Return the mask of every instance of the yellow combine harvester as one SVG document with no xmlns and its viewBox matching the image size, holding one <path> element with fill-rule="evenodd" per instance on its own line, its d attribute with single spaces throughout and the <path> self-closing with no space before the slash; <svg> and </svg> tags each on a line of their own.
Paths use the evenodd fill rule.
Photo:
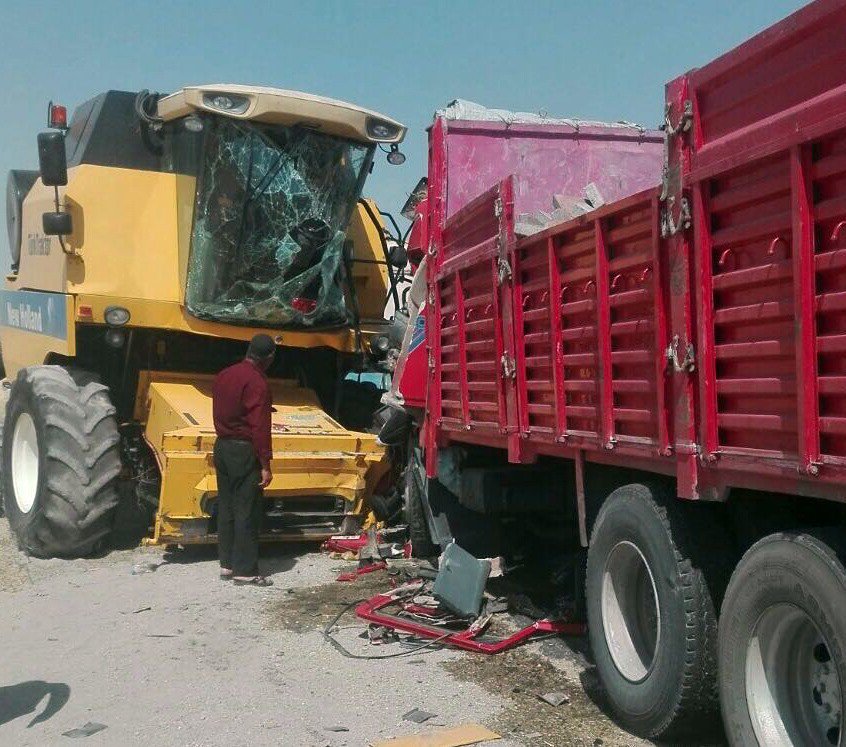
<svg viewBox="0 0 846 747">
<path fill-rule="evenodd" d="M 244 355 L 246 341 L 258 331 L 273 335 L 281 349 L 273 369 L 273 481 L 266 491 L 265 538 L 314 539 L 359 527 L 370 498 L 390 473 L 383 449 L 368 431 L 379 393 L 361 372 L 378 371 L 390 326 L 383 314 L 387 297 L 396 295 L 395 268 L 404 264 L 403 249 L 390 250 L 378 209 L 359 195 L 378 146 L 389 151 L 389 162 L 400 163 L 405 126 L 387 117 L 343 102 L 291 91 L 230 85 L 187 87 L 170 95 L 109 91 L 79 106 L 69 124 L 63 107 L 49 106 L 51 131 L 38 135 L 40 171 L 10 171 L 6 201 L 13 267 L 0 294 L 0 340 L 5 368 L 11 384 L 2 440 L 2 487 L 7 515 L 21 547 L 37 555 L 75 556 L 93 552 L 111 533 L 121 484 L 131 484 L 154 516 L 150 542 L 168 544 L 214 541 L 216 516 L 210 384 L 213 373 Z"/>
</svg>

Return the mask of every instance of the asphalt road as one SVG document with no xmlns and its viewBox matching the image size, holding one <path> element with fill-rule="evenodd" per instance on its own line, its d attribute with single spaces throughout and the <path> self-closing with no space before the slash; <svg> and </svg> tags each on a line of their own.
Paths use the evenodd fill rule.
<svg viewBox="0 0 846 747">
<path fill-rule="evenodd" d="M 503 658 L 434 650 L 377 662 L 346 659 L 324 641 L 319 630 L 345 598 L 367 596 L 389 580 L 375 575 L 356 588 L 335 583 L 334 578 L 349 565 L 307 548 L 273 554 L 265 563 L 276 584 L 268 589 L 235 587 L 218 579 L 213 551 L 167 554 L 154 547 L 115 551 L 94 559 L 68 561 L 27 559 L 15 549 L 5 518 L 0 524 L 0 745 L 71 745 L 76 741 L 62 734 L 91 722 L 107 727 L 79 742 L 85 745 L 285 745 L 313 747 L 363 746 L 380 739 L 471 722 L 481 722 L 504 736 L 496 745 L 630 745 L 643 743 L 618 729 L 595 705 L 590 676 L 576 643 L 549 641 L 522 649 Z M 341 622 L 338 637 L 357 652 L 382 654 L 401 650 L 401 643 L 375 647 L 358 637 L 364 627 L 351 615 Z M 572 701 L 555 709 L 537 700 L 537 688 L 566 689 Z M 403 719 L 403 715 L 416 707 L 437 714 L 423 726 Z"/>
</svg>

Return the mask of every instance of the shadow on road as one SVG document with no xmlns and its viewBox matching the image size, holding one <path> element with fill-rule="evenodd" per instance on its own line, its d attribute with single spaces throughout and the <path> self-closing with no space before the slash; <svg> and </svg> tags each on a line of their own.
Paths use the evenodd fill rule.
<svg viewBox="0 0 846 747">
<path fill-rule="evenodd" d="M 263 574 L 269 577 L 286 572 L 293 569 L 301 556 L 314 552 L 318 549 L 318 545 L 311 543 L 293 545 L 279 544 L 262 544 L 259 556 L 259 566 Z M 217 547 L 215 543 L 210 545 L 187 545 L 180 548 L 169 548 L 164 554 L 164 562 L 178 564 L 190 564 L 195 562 L 217 560 Z"/>
<path fill-rule="evenodd" d="M 690 737 L 683 742 L 658 740 L 653 743 L 660 747 L 725 747 L 726 742 L 720 717 L 716 712 L 711 719 L 702 723 L 701 727 L 695 732 L 696 737 Z M 595 667 L 591 665 L 580 674 L 580 679 L 584 692 L 599 708 L 610 715 L 616 721 Z"/>
<path fill-rule="evenodd" d="M 49 698 L 43 710 L 30 721 L 27 728 L 49 719 L 64 707 L 70 698 L 70 687 L 63 683 L 51 683 L 43 681 L 26 681 L 14 685 L 0 686 L 0 725 L 4 724 L 26 714 L 33 713 L 46 696 Z"/>
</svg>

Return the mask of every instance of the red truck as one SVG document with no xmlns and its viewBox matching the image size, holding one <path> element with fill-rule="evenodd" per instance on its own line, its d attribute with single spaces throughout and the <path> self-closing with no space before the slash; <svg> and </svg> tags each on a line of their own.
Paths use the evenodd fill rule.
<svg viewBox="0 0 846 747">
<path fill-rule="evenodd" d="M 570 517 L 564 531 L 587 557 L 583 589 L 593 657 L 612 709 L 625 727 L 642 736 L 665 739 L 697 731 L 721 707 L 726 734 L 732 745 L 841 745 L 846 685 L 846 265 L 846 0 L 818 0 L 710 63 L 667 84 L 663 160 L 648 187 L 527 237 L 514 233 L 521 200 L 537 179 L 515 160 L 510 173 L 481 174 L 451 139 L 456 123 L 437 116 L 429 134 L 428 195 L 417 217 L 427 257 L 420 316 L 404 347 L 397 392 L 418 429 L 407 472 L 407 509 L 417 546 L 427 549 L 456 535 L 449 522 L 457 510 L 487 526 L 501 516 Z M 544 173 L 546 192 L 567 164 L 550 157 Z M 641 133 L 641 148 L 655 145 L 651 133 Z M 480 173 L 470 201 L 466 181 Z"/>
</svg>

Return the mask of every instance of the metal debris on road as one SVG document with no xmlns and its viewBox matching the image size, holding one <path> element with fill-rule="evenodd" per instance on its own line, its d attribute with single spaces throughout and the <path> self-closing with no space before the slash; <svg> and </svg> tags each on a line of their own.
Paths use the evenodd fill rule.
<svg viewBox="0 0 846 747">
<path fill-rule="evenodd" d="M 63 736 L 74 738 L 85 738 L 104 730 L 109 727 L 103 724 L 94 722 L 88 722 L 81 727 L 75 728 L 69 731 L 63 732 Z"/>
<path fill-rule="evenodd" d="M 376 645 L 395 643 L 399 640 L 398 634 L 393 630 L 384 626 L 370 625 L 364 635 L 364 636 L 371 644 Z"/>
<path fill-rule="evenodd" d="M 486 614 L 470 623 L 464 620 L 458 628 L 452 626 L 453 617 L 450 613 L 439 608 L 431 609 L 414 604 L 412 598 L 421 589 L 423 582 L 419 580 L 415 586 L 411 584 L 376 595 L 355 608 L 356 615 L 367 622 L 412 635 L 422 639 L 428 639 L 434 644 L 445 645 L 480 653 L 495 654 L 524 643 L 534 636 L 551 634 L 584 635 L 584 624 L 546 618 L 538 620 L 506 637 L 495 640 L 479 640 L 491 619 L 492 615 Z"/>
<path fill-rule="evenodd" d="M 554 707 L 569 703 L 570 701 L 569 695 L 563 692 L 551 692 L 544 694 L 538 694 L 538 698 L 543 701 Z"/>
<path fill-rule="evenodd" d="M 417 723 L 424 723 L 437 715 L 418 708 L 414 708 L 402 716 L 403 720 L 410 721 Z"/>
<path fill-rule="evenodd" d="M 375 571 L 386 569 L 387 565 L 384 561 L 380 561 L 363 566 L 353 571 L 340 574 L 336 580 L 340 582 L 350 582 L 354 581 L 359 577 Z"/>
</svg>

